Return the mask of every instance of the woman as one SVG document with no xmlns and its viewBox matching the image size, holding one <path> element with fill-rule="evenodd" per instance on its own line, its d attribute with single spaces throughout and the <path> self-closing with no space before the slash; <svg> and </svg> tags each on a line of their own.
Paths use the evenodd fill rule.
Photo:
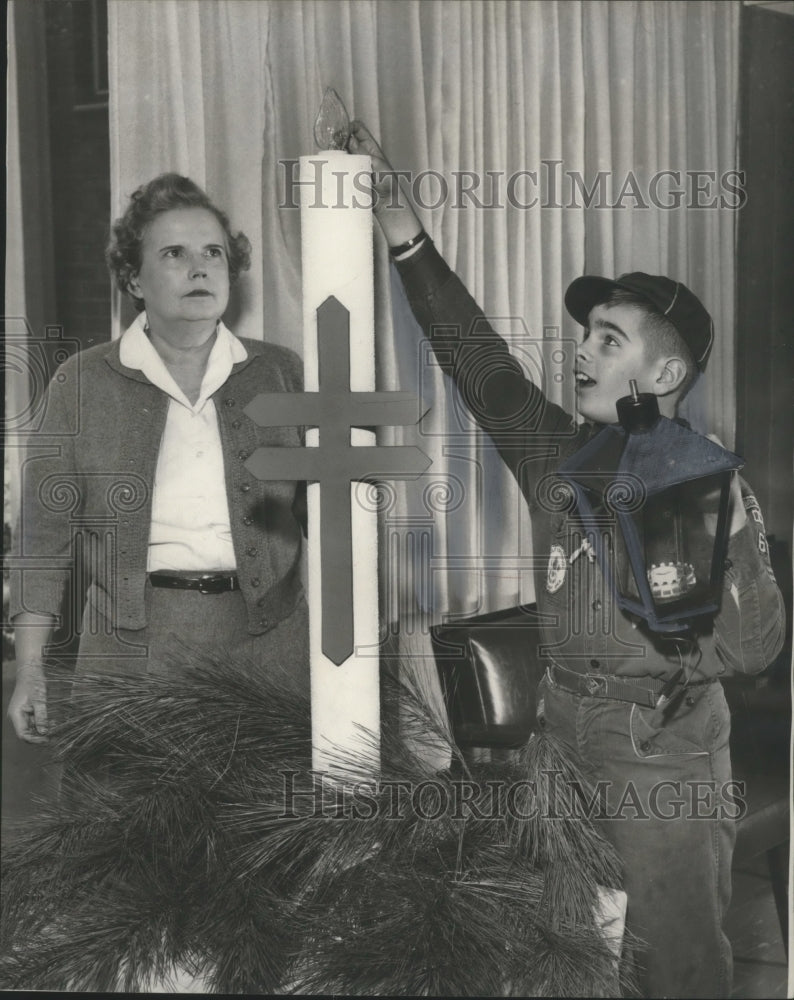
<svg viewBox="0 0 794 1000">
<path fill-rule="evenodd" d="M 89 581 L 77 670 L 163 670 L 189 648 L 211 655 L 250 657 L 282 671 L 294 688 L 308 689 L 308 626 L 300 573 L 305 494 L 300 483 L 257 481 L 247 470 L 245 462 L 258 446 L 301 446 L 301 428 L 259 428 L 243 413 L 259 393 L 296 391 L 302 388 L 301 361 L 284 347 L 236 338 L 222 322 L 231 286 L 250 262 L 248 238 L 231 232 L 228 219 L 190 179 L 165 173 L 138 189 L 115 227 L 106 258 L 120 288 L 131 297 L 140 314 L 119 340 L 83 351 L 62 365 L 49 387 L 44 422 L 24 469 L 22 516 L 15 541 L 19 560 L 11 589 L 17 653 L 17 683 L 8 711 L 18 737 L 33 743 L 46 740 L 47 714 L 43 654 L 58 615 L 78 543 Z"/>
</svg>

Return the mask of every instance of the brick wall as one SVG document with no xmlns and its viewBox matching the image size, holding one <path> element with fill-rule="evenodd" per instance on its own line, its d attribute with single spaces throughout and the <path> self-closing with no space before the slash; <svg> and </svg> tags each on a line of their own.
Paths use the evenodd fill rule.
<svg viewBox="0 0 794 1000">
<path fill-rule="evenodd" d="M 79 339 L 83 348 L 110 338 L 110 279 L 104 260 L 104 250 L 109 234 L 110 186 L 109 151 L 109 125 L 107 100 L 91 90 L 91 74 L 86 71 L 94 62 L 90 31 L 92 14 L 100 18 L 100 42 L 106 48 L 106 37 L 102 30 L 103 1 L 93 4 L 88 0 L 45 0 L 53 214 L 53 234 L 57 312 L 56 322 L 63 325 L 66 337 Z"/>
</svg>

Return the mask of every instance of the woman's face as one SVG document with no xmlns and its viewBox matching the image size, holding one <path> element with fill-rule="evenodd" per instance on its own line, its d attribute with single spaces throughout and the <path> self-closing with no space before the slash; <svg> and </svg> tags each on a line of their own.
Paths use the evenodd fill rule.
<svg viewBox="0 0 794 1000">
<path fill-rule="evenodd" d="M 142 242 L 140 270 L 130 282 L 130 290 L 144 301 L 150 326 L 156 329 L 177 329 L 204 323 L 215 324 L 225 311 L 229 296 L 228 250 L 224 230 L 214 214 L 206 208 L 175 208 L 160 214 L 146 228 Z"/>
</svg>

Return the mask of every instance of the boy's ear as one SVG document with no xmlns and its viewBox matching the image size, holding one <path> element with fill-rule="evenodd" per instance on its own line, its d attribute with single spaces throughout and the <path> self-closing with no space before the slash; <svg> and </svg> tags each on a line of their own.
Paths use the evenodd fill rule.
<svg viewBox="0 0 794 1000">
<path fill-rule="evenodd" d="M 655 394 L 660 396 L 667 395 L 677 390 L 685 380 L 687 371 L 686 363 L 680 358 L 673 356 L 664 361 L 654 385 Z"/>
</svg>

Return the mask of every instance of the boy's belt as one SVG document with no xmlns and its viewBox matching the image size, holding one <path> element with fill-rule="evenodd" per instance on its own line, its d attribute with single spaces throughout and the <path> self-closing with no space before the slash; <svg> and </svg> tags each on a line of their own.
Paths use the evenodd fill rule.
<svg viewBox="0 0 794 1000">
<path fill-rule="evenodd" d="M 677 682 L 670 692 L 670 679 L 658 679 L 643 677 L 632 678 L 590 673 L 579 673 L 554 663 L 548 667 L 549 676 L 553 683 L 564 690 L 584 696 L 611 699 L 635 703 L 650 708 L 656 707 L 663 692 L 669 700 L 676 689 L 681 690 L 685 685 Z M 706 680 L 691 682 L 686 686 L 691 687 L 714 683 L 717 678 L 711 678 Z"/>
</svg>

